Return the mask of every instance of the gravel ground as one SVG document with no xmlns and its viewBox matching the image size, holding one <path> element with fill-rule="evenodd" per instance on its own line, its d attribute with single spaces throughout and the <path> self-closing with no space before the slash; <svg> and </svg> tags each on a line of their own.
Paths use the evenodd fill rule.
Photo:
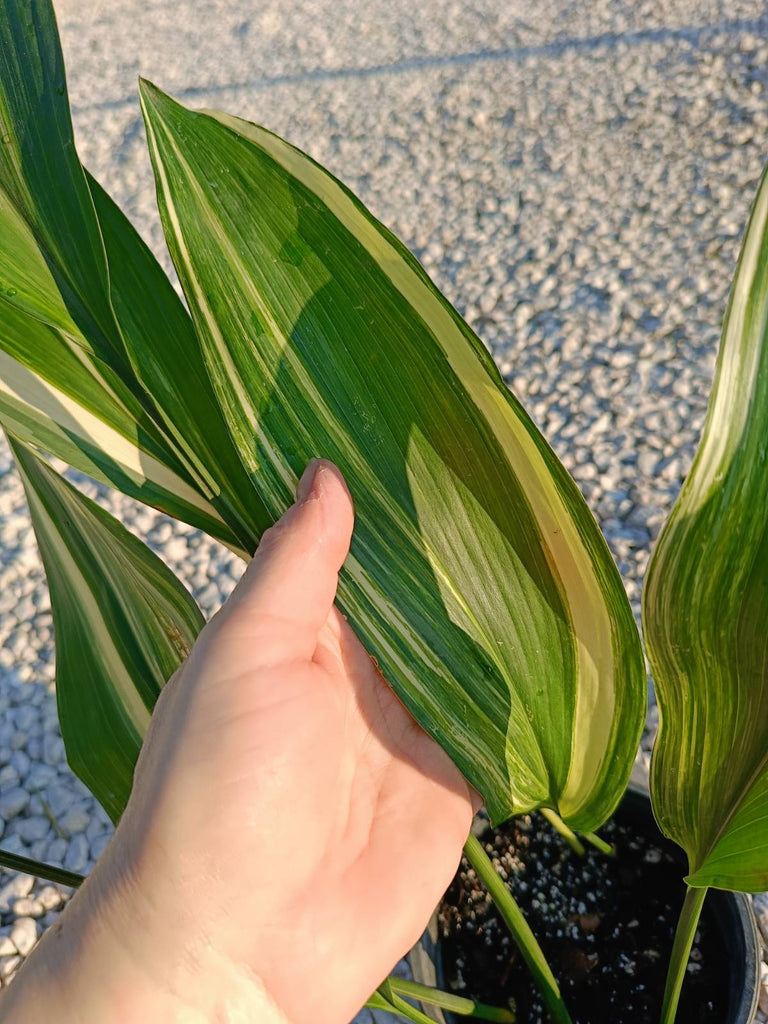
<svg viewBox="0 0 768 1024">
<path fill-rule="evenodd" d="M 580 485 L 616 556 L 635 610 L 650 549 L 689 467 L 705 414 L 721 320 L 743 226 L 768 147 L 768 20 L 763 2 L 584 0 L 531 3 L 371 0 L 363 9 L 352 0 L 265 0 L 257 6 L 245 0 L 60 1 L 59 14 L 81 156 L 120 202 L 166 264 L 134 86 L 139 71 L 188 102 L 225 108 L 284 134 L 345 180 L 416 253 L 435 280 L 489 345 L 502 371 Z M 4 848 L 86 872 L 109 841 L 109 821 L 66 766 L 55 713 L 50 607 L 20 484 L 0 444 L 0 831 Z M 241 568 L 228 552 L 190 529 L 87 482 L 84 489 L 152 545 L 191 588 L 207 614 L 229 594 Z M 5 873 L 0 876 L 0 980 L 7 981 L 68 896 L 64 889 Z M 646 744 L 656 726 L 652 706 Z"/>
</svg>

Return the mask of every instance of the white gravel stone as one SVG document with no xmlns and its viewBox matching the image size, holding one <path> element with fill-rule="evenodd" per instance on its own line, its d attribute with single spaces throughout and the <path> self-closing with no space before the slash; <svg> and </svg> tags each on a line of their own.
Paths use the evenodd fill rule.
<svg viewBox="0 0 768 1024">
<path fill-rule="evenodd" d="M 29 897 L 25 897 L 15 902 L 13 906 L 13 913 L 18 917 L 26 917 L 39 918 L 45 913 L 45 909 L 41 901 Z"/>
<path fill-rule="evenodd" d="M 44 839 L 36 841 L 28 845 L 28 854 L 33 860 L 45 862 L 47 861 L 48 850 L 54 834 L 53 832 L 50 832 Z"/>
<path fill-rule="evenodd" d="M 84 834 L 80 833 L 73 836 L 69 843 L 63 862 L 63 866 L 68 870 L 75 872 L 84 872 L 89 862 L 89 847 L 88 842 Z"/>
<path fill-rule="evenodd" d="M 45 790 L 52 780 L 57 779 L 57 774 L 56 769 L 46 764 L 37 763 L 32 765 L 26 781 L 31 790 Z M 59 728 L 52 724 L 51 728 Z"/>
<path fill-rule="evenodd" d="M 14 823 L 14 830 L 27 844 L 45 838 L 50 830 L 50 822 L 43 816 L 33 816 L 23 819 L 17 819 Z"/>
<path fill-rule="evenodd" d="M 188 547 L 186 541 L 180 537 L 173 537 L 165 543 L 162 549 L 163 557 L 170 563 L 174 563 L 181 564 L 188 555 Z"/>
<path fill-rule="evenodd" d="M 37 895 L 37 899 L 46 911 L 54 910 L 62 903 L 62 895 L 58 889 L 51 885 L 45 885 Z"/>
<path fill-rule="evenodd" d="M 46 764 L 51 765 L 61 765 L 65 760 L 65 752 L 63 742 L 59 735 L 48 733 L 43 737 L 43 758 Z"/>
<path fill-rule="evenodd" d="M 17 731 L 23 733 L 28 733 L 36 721 L 37 717 L 34 707 L 27 704 L 22 704 L 15 710 L 14 719 Z"/>
<path fill-rule="evenodd" d="M 103 821 L 91 810 L 90 820 L 85 831 L 86 837 L 90 842 L 97 837 L 104 833 L 110 827 L 108 822 Z"/>
<path fill-rule="evenodd" d="M 13 834 L 6 834 L 3 839 L 3 851 L 21 856 L 26 856 L 27 852 L 27 847 L 19 835 Z"/>
<path fill-rule="evenodd" d="M 10 910 L 13 903 L 18 899 L 26 897 L 31 891 L 34 885 L 34 877 L 30 875 L 20 873 L 12 876 L 3 886 L 0 890 L 0 913 L 6 913 Z"/>
<path fill-rule="evenodd" d="M 45 799 L 51 814 L 58 820 L 72 805 L 75 801 L 75 795 L 70 785 L 59 783 L 47 786 L 45 793 Z"/>
<path fill-rule="evenodd" d="M 37 941 L 38 933 L 37 922 L 31 917 L 19 917 L 13 924 L 10 934 L 10 938 L 21 955 L 25 956 L 29 954 Z"/>
<path fill-rule="evenodd" d="M 62 816 L 58 818 L 58 824 L 61 829 L 70 835 L 84 831 L 88 826 L 92 809 L 92 800 L 88 803 L 80 803 L 71 807 Z"/>
<path fill-rule="evenodd" d="M 0 976 L 5 982 L 9 981 L 20 965 L 22 961 L 22 957 L 18 955 L 14 955 L 0 959 Z"/>
<path fill-rule="evenodd" d="M 48 851 L 48 860 L 55 865 L 61 865 L 63 860 L 67 853 L 69 844 L 65 838 L 57 838 L 51 842 Z"/>
<path fill-rule="evenodd" d="M 29 756 L 21 750 L 17 750 L 12 753 L 10 761 L 10 766 L 14 768 L 20 778 L 27 778 L 31 764 Z"/>
<path fill-rule="evenodd" d="M 26 790 L 18 786 L 14 786 L 0 794 L 0 815 L 7 820 L 21 813 L 29 804 L 30 796 Z"/>
</svg>

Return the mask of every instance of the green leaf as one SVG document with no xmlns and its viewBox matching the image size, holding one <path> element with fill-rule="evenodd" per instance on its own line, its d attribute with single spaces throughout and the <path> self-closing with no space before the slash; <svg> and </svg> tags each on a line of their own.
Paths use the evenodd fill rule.
<svg viewBox="0 0 768 1024">
<path fill-rule="evenodd" d="M 63 62 L 53 10 L 49 0 L 4 0 L 0 13 L 0 186 L 25 220 L 48 259 L 50 271 L 60 288 L 69 312 L 85 335 L 94 337 L 104 360 L 118 367 L 126 358 L 109 299 L 106 260 L 89 190 L 74 147 Z"/>
<path fill-rule="evenodd" d="M 103 236 L 109 267 L 112 300 L 133 368 L 158 409 L 166 430 L 192 466 L 202 489 L 237 534 L 242 547 L 253 550 L 260 534 L 272 524 L 232 441 L 213 390 L 191 319 L 160 265 L 117 205 L 93 178 L 86 172 Z"/>
<path fill-rule="evenodd" d="M 9 441 L 21 474 L 50 589 L 57 657 L 56 680 L 59 720 L 70 766 L 98 799 L 115 822 L 120 816 L 131 790 L 134 767 L 158 692 L 183 661 L 205 621 L 190 595 L 161 560 L 111 516 L 80 493 L 18 439 L 9 434 Z"/>
<path fill-rule="evenodd" d="M 8 0 L 0 9 L 0 156 L 0 228 L 4 243 L 0 256 L 0 301 L 52 329 L 94 379 L 85 385 L 92 412 L 105 414 L 109 426 L 122 416 L 121 434 L 136 437 L 137 445 L 185 481 L 182 491 L 187 505 L 191 488 L 227 527 L 212 532 L 232 546 L 253 551 L 258 535 L 270 522 L 232 443 L 208 376 L 189 316 L 156 260 L 114 202 L 82 167 L 75 152 L 61 53 L 52 9 L 47 0 Z M 38 326 L 16 321 L 13 334 L 3 320 L 10 313 L 0 308 L 0 346 L 59 391 L 66 390 L 68 362 L 53 361 L 39 339 Z M 203 526 L 198 515 L 188 516 L 171 502 L 171 513 Z M 140 496 L 152 501 L 151 487 Z M 28 438 L 43 446 L 43 436 Z M 96 442 L 106 453 L 109 444 Z M 170 510 L 166 499 L 159 507 Z M 112 474 L 120 487 L 120 474 Z"/>
<path fill-rule="evenodd" d="M 365 1005 L 372 1009 L 384 1010 L 416 1024 L 434 1024 L 432 1019 L 402 998 L 392 988 L 388 978 L 367 1001 Z"/>
<path fill-rule="evenodd" d="M 507 389 L 479 340 L 434 287 L 416 260 L 347 190 L 309 158 L 265 130 L 226 115 L 189 111 L 144 82 L 142 100 L 166 236 L 231 433 L 272 518 L 291 502 L 296 479 L 310 456 L 324 455 L 341 466 L 356 502 L 357 523 L 350 556 L 340 579 L 339 603 L 399 696 L 483 794 L 494 822 L 538 806 L 552 806 L 574 828 L 591 832 L 611 813 L 625 787 L 641 731 L 645 704 L 645 674 L 635 625 L 618 573 L 580 493 L 524 411 Z"/>
<path fill-rule="evenodd" d="M 516 1024 L 516 1015 L 511 1003 L 506 1007 L 494 1006 L 480 1002 L 471 997 L 461 996 L 391 974 L 379 991 L 400 997 L 418 1001 L 425 1009 L 427 1018 L 443 1021 L 444 1017 L 440 1011 L 444 1009 L 461 1016 L 475 1018 L 500 1024 Z"/>
<path fill-rule="evenodd" d="M 85 876 L 65 869 L 0 849 L 0 865 L 5 869 L 16 872 L 21 872 L 61 884 L 73 887 L 79 887 L 85 880 Z"/>
<path fill-rule="evenodd" d="M 0 191 L 0 275 L 13 295 L 0 294 L 0 419 L 21 438 L 48 451 L 82 471 L 201 529 L 236 547 L 240 545 L 213 505 L 202 495 L 133 394 L 111 368 L 87 350 L 86 342 L 69 316 L 51 274 L 29 228 Z"/>
<path fill-rule="evenodd" d="M 768 333 L 768 185 L 764 176 L 752 211 L 726 313 L 715 381 L 702 440 L 687 480 L 660 537 L 648 568 L 642 621 L 662 714 L 652 763 L 651 790 L 655 812 L 662 830 L 686 851 L 689 861 L 688 884 L 757 892 L 768 889 L 768 519 Z"/>
</svg>

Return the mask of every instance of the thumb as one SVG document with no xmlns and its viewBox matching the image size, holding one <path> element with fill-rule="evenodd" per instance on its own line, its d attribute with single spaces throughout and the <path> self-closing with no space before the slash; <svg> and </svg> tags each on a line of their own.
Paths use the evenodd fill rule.
<svg viewBox="0 0 768 1024">
<path fill-rule="evenodd" d="M 273 527 L 264 533 L 252 561 L 220 614 L 226 620 L 237 618 L 239 628 L 247 629 L 253 640 L 257 660 L 262 664 L 313 657 L 320 630 L 327 620 L 335 598 L 339 571 L 349 550 L 354 520 L 352 499 L 339 469 L 330 461 L 315 459 L 308 464 L 299 482 L 296 501 Z"/>
</svg>

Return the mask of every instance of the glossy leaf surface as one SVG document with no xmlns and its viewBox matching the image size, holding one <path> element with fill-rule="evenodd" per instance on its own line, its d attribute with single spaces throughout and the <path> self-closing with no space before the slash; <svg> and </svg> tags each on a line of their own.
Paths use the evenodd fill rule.
<svg viewBox="0 0 768 1024">
<path fill-rule="evenodd" d="M 689 884 L 759 892 L 768 888 L 768 461 L 768 186 L 764 177 L 751 215 L 726 314 L 715 380 L 702 440 L 690 472 L 650 561 L 644 597 L 643 625 L 661 712 L 661 723 L 652 762 L 651 789 L 655 813 L 664 832 L 685 849 L 690 863 Z"/>
<path fill-rule="evenodd" d="M 618 573 L 583 498 L 525 412 L 503 384 L 488 353 L 408 252 L 343 186 L 305 155 L 263 129 L 223 114 L 190 112 L 145 82 L 142 99 L 166 236 L 232 436 L 271 517 L 289 505 L 297 477 L 310 457 L 320 455 L 338 462 L 350 485 L 358 513 L 352 551 L 340 581 L 339 602 L 394 689 L 485 797 L 494 822 L 536 806 L 552 806 L 572 827 L 589 832 L 606 818 L 622 795 L 645 716 L 645 676 L 636 630 Z"/>
<path fill-rule="evenodd" d="M 105 511 L 84 496 L 20 441 L 8 436 L 23 481 L 50 589 L 56 646 L 56 684 L 59 719 L 69 764 L 116 822 L 122 812 L 132 787 L 133 770 L 159 690 L 183 661 L 203 624 L 203 617 L 189 593 L 156 555 Z"/>
<path fill-rule="evenodd" d="M 0 191 L 0 272 L 6 291 L 0 294 L 0 418 L 21 438 L 48 451 L 87 473 L 235 545 L 236 540 L 211 503 L 205 498 L 136 397 L 111 367 L 88 351 L 87 343 L 69 314 L 46 261 L 26 223 Z"/>
<path fill-rule="evenodd" d="M 212 389 L 189 317 L 159 265 L 120 210 L 81 166 L 74 146 L 61 53 L 52 9 L 47 0 L 10 0 L 0 8 L 0 130 L 4 139 L 0 159 L 0 347 L 45 381 L 51 398 L 35 392 L 43 407 L 29 394 L 34 382 L 21 395 L 15 386 L 12 395 L 35 411 L 27 414 L 27 438 L 43 447 L 54 437 L 50 421 L 67 436 L 79 469 L 100 450 L 98 474 L 128 492 L 208 530 L 230 545 L 251 551 L 268 520 L 232 443 Z M 108 464 L 115 428 L 134 448 L 132 457 L 118 441 L 118 467 Z M 79 403 L 85 392 L 88 398 L 84 420 L 77 408 L 57 409 L 60 392 Z M 47 327 L 71 354 L 52 357 L 48 335 Z M 153 462 L 142 480 L 135 463 Z M 81 364 L 77 382 L 72 382 L 73 360 Z M 47 422 L 37 437 L 33 429 L 41 416 Z M 127 462 L 134 462 L 133 472 L 124 477 Z M 203 517 L 188 508 L 196 505 L 206 512 Z M 39 322 L 27 325 L 22 315 Z M 0 381 L 8 376 L 0 366 Z"/>
</svg>

